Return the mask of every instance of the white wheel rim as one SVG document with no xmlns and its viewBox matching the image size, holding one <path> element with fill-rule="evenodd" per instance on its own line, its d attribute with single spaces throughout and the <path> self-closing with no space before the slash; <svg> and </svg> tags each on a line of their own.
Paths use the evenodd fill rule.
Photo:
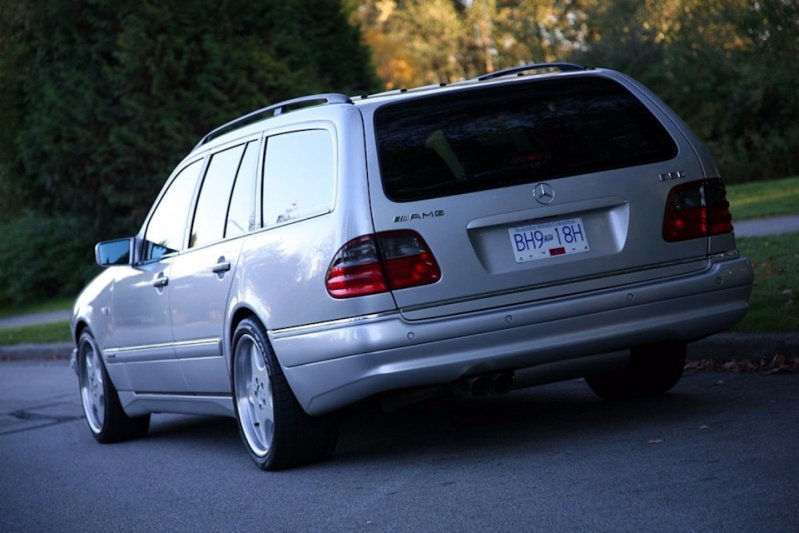
<svg viewBox="0 0 799 533">
<path fill-rule="evenodd" d="M 79 353 L 79 382 L 82 404 L 87 421 L 91 429 L 95 434 L 99 434 L 103 428 L 105 409 L 105 389 L 102 369 L 97 349 L 90 340 L 84 339 L 81 343 Z"/>
<path fill-rule="evenodd" d="M 264 457 L 268 452 L 271 446 L 274 433 L 274 409 L 272 385 L 268 372 L 264 355 L 252 336 L 245 334 L 239 338 L 234 355 L 234 390 L 240 424 L 247 443 L 254 454 L 259 457 Z"/>
</svg>

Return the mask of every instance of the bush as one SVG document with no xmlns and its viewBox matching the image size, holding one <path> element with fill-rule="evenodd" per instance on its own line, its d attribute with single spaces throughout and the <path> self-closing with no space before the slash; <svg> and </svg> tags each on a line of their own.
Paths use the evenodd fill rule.
<svg viewBox="0 0 799 533">
<path fill-rule="evenodd" d="M 42 299 L 75 295 L 97 271 L 93 256 L 94 232 L 86 230 L 91 226 L 86 222 L 76 217 L 59 217 L 29 213 L 12 221 L 0 224 L 0 255 L 3 259 L 0 273 L 4 282 L 0 287 L 0 303 L 16 305 Z"/>
</svg>

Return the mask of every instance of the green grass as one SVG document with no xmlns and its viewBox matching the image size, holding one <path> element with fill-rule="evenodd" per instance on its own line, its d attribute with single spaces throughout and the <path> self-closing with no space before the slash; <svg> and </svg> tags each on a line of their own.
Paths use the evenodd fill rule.
<svg viewBox="0 0 799 533">
<path fill-rule="evenodd" d="M 70 342 L 71 340 L 69 321 L 62 321 L 46 324 L 29 326 L 14 328 L 0 329 L 0 345 L 8 345 L 30 343 L 41 343 Z"/>
<path fill-rule="evenodd" d="M 799 176 L 786 178 L 737 184 L 727 186 L 727 195 L 730 202 L 734 220 L 740 220 L 790 214 L 799 214 Z"/>
<path fill-rule="evenodd" d="M 737 242 L 739 250 L 752 261 L 755 273 L 755 281 L 750 302 L 750 309 L 746 317 L 735 329 L 739 331 L 764 331 L 768 332 L 787 331 L 799 331 L 799 232 L 776 236 L 755 238 L 738 238 Z"/>
<path fill-rule="evenodd" d="M 8 306 L 0 307 L 0 318 L 12 316 L 55 311 L 70 310 L 75 300 L 74 296 L 49 300 L 34 304 L 28 304 L 20 306 Z"/>
</svg>

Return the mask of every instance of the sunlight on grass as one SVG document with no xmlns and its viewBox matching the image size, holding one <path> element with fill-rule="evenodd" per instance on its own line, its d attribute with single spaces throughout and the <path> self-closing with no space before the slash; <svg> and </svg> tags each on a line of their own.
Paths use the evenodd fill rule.
<svg viewBox="0 0 799 533">
<path fill-rule="evenodd" d="M 728 198 L 730 202 L 734 220 L 741 220 L 782 215 L 799 214 L 799 176 L 780 179 L 731 185 L 727 186 Z"/>
<path fill-rule="evenodd" d="M 71 342 L 70 326 L 69 321 L 63 321 L 47 324 L 28 326 L 16 328 L 0 329 L 0 345 L 8 345 L 34 343 L 44 343 L 67 342 Z"/>
</svg>

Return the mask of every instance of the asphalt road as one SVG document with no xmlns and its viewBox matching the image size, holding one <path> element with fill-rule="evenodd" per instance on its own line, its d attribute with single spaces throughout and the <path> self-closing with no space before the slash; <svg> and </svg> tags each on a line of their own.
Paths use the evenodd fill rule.
<svg viewBox="0 0 799 533">
<path fill-rule="evenodd" d="M 428 402 L 389 415 L 363 405 L 344 413 L 340 445 L 332 462 L 272 474 L 258 470 L 245 454 L 232 419 L 167 415 L 155 415 L 149 436 L 136 441 L 112 445 L 96 445 L 82 419 L 75 379 L 64 361 L 0 362 L 0 531 L 405 531 L 796 531 L 799 524 L 799 408 L 799 376 L 701 373 L 686 377 L 670 395 L 637 403 L 606 403 L 595 398 L 583 382 L 573 381 L 530 389 L 491 399 L 448 399 Z"/>
</svg>

